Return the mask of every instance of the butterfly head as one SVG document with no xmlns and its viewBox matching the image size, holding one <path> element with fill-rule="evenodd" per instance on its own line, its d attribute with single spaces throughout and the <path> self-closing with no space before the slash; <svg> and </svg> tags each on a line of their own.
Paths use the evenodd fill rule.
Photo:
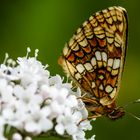
<svg viewBox="0 0 140 140">
<path fill-rule="evenodd" d="M 112 120 L 116 120 L 124 116 L 125 115 L 125 111 L 123 107 L 116 107 L 118 108 L 114 108 L 111 112 L 107 114 L 107 117 L 111 119 Z"/>
</svg>

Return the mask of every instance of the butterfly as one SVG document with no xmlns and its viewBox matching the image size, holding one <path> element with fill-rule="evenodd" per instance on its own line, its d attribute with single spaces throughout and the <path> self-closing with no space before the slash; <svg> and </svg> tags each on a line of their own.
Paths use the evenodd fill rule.
<svg viewBox="0 0 140 140">
<path fill-rule="evenodd" d="M 125 9 L 119 6 L 113 6 L 95 13 L 91 16 L 82 25 L 75 33 L 68 43 L 66 43 L 63 49 L 62 54 L 59 59 L 59 63 L 63 68 L 66 73 L 74 82 L 77 86 L 81 88 L 84 93 L 87 93 L 81 97 L 86 106 L 87 110 L 92 114 L 90 118 L 95 118 L 103 115 L 113 120 L 120 118 L 125 114 L 123 107 L 117 107 L 116 102 L 116 98 L 118 94 L 120 87 L 121 80 L 124 67 L 125 60 L 127 47 L 128 25 L 127 13 Z"/>
</svg>

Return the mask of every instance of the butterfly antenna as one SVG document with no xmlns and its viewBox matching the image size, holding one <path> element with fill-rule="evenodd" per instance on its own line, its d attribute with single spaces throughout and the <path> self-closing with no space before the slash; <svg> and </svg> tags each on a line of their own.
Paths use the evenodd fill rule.
<svg viewBox="0 0 140 140">
<path fill-rule="evenodd" d="M 127 113 L 134 118 L 140 121 L 140 117 L 138 117 L 132 113 L 131 113 L 127 111 L 125 112 Z"/>
<path fill-rule="evenodd" d="M 140 103 L 140 99 L 139 99 L 132 101 L 127 104 L 124 105 L 124 108 L 128 107 L 131 103 L 132 104 Z M 134 118 L 140 121 L 140 117 L 138 117 L 132 113 L 127 111 L 126 110 L 125 108 L 126 113 L 127 113 Z"/>
<path fill-rule="evenodd" d="M 124 105 L 124 109 L 125 108 L 132 104 L 140 103 L 140 99 L 139 99 L 132 101 Z"/>
</svg>

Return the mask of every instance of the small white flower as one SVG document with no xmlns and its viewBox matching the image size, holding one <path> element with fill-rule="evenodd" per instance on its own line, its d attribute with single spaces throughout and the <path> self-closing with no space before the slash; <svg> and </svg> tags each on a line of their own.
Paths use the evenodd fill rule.
<svg viewBox="0 0 140 140">
<path fill-rule="evenodd" d="M 65 130 L 64 125 L 60 123 L 56 125 L 55 128 L 56 132 L 60 135 L 63 135 Z"/>
<path fill-rule="evenodd" d="M 57 74 L 57 75 L 50 78 L 49 81 L 50 86 L 56 85 L 54 86 L 57 88 L 64 88 L 62 87 L 69 89 L 73 88 L 71 87 L 73 86 L 69 83 L 63 83 L 63 79 L 60 77 L 61 76 Z"/>
<path fill-rule="evenodd" d="M 73 95 L 69 95 L 66 100 L 66 106 L 68 106 L 72 108 L 77 106 L 78 104 L 77 97 Z"/>
<path fill-rule="evenodd" d="M 92 130 L 92 126 L 91 126 L 89 121 L 87 120 L 85 120 L 81 122 L 79 126 L 84 130 L 86 131 L 87 130 Z"/>
<path fill-rule="evenodd" d="M 0 70 L 0 75 L 1 79 L 2 77 L 8 80 L 8 81 L 13 80 L 19 80 L 20 77 L 18 75 L 18 68 L 17 67 L 13 67 L 7 66 L 3 64 L 1 64 L 0 67 L 1 67 Z"/>
<path fill-rule="evenodd" d="M 13 93 L 13 89 L 11 85 L 9 85 L 7 80 L 2 78 L 0 80 L 0 97 L 1 95 L 0 102 L 2 102 L 4 104 L 8 102 L 10 101 L 8 100 L 11 100 L 13 98 L 12 93 Z"/>
<path fill-rule="evenodd" d="M 76 132 L 73 136 L 72 134 L 72 139 L 75 140 L 86 140 L 85 136 L 85 132 L 81 130 L 78 130 L 77 133 Z"/>
<path fill-rule="evenodd" d="M 1 115 L 0 118 L 0 140 L 7 140 L 4 136 L 4 128 L 5 122 L 4 117 L 3 119 Z"/>
<path fill-rule="evenodd" d="M 51 129 L 52 129 L 53 125 L 52 121 L 47 118 L 48 114 L 45 109 L 36 109 L 38 110 L 33 110 L 33 113 L 32 111 L 29 119 L 26 119 L 25 125 L 25 129 L 28 133 L 29 132 L 33 133 L 33 135 L 36 135 L 42 132 L 45 132 Z"/>
<path fill-rule="evenodd" d="M 25 127 L 25 131 L 26 131 L 35 135 L 40 134 L 41 130 L 42 129 L 38 127 L 37 123 L 35 123 L 35 122 L 31 120 L 30 122 L 26 122 Z"/>
<path fill-rule="evenodd" d="M 78 122 L 80 122 L 82 120 L 82 116 L 81 112 L 77 111 L 76 111 L 72 114 L 72 118 L 75 123 Z"/>
<path fill-rule="evenodd" d="M 58 75 L 54 76 L 50 76 L 50 72 L 46 69 L 49 65 L 43 66 L 36 58 L 38 55 L 38 50 L 35 51 L 35 57 L 28 58 L 28 54 L 30 51 L 29 47 L 26 57 L 19 57 L 17 61 L 17 66 L 14 61 L 6 56 L 3 64 L 1 64 L 0 71 L 0 112 L 1 110 L 0 119 L 0 140 L 9 140 L 4 136 L 5 130 L 5 126 L 10 129 L 13 128 L 20 132 L 26 132 L 25 135 L 24 140 L 32 140 L 32 137 L 28 137 L 27 133 L 31 136 L 37 136 L 43 133 L 47 133 L 49 131 L 56 131 L 57 134 L 62 135 L 66 134 L 73 138 L 73 140 L 86 140 L 85 135 L 85 130 L 91 130 L 92 126 L 90 125 L 90 121 L 86 120 L 88 113 L 81 99 L 80 100 L 81 95 L 81 91 L 78 87 L 77 91 L 72 91 L 72 83 L 64 83 L 62 78 Z M 13 133 L 11 140 L 23 140 L 21 133 Z M 90 139 L 94 140 L 94 136 Z M 80 121 L 84 119 L 86 121 Z"/>
<path fill-rule="evenodd" d="M 14 133 L 16 134 L 13 134 L 12 139 L 13 140 L 22 140 L 22 136 L 18 133 Z"/>
<path fill-rule="evenodd" d="M 3 136 L 0 136 L 0 140 L 9 140 Z"/>
<path fill-rule="evenodd" d="M 19 70 L 21 71 L 19 71 L 21 79 L 21 84 L 24 86 L 28 85 L 28 84 L 40 81 L 43 77 L 41 76 L 45 76 L 47 78 L 49 77 L 49 73 L 46 69 L 45 71 L 42 65 L 39 61 L 36 60 L 36 58 L 28 58 L 30 59 L 24 58 L 18 58 L 17 62 L 19 65 L 20 69 Z"/>
<path fill-rule="evenodd" d="M 28 136 L 27 137 L 26 136 L 24 140 L 32 140 L 32 138 Z"/>
<path fill-rule="evenodd" d="M 70 135 L 75 135 L 73 134 L 77 133 L 77 129 L 78 129 L 76 124 L 74 123 L 70 124 L 69 124 L 65 126 L 66 132 Z"/>
</svg>

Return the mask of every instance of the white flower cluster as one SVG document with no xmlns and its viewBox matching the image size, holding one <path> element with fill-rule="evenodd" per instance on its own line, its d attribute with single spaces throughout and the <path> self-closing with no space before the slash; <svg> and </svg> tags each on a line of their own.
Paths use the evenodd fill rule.
<svg viewBox="0 0 140 140">
<path fill-rule="evenodd" d="M 50 76 L 50 72 L 46 68 L 48 66 L 44 66 L 36 59 L 37 55 L 37 50 L 35 53 L 35 57 L 31 57 L 31 58 L 27 56 L 22 58 L 18 58 L 16 62 L 6 57 L 6 59 L 3 64 L 0 65 L 0 140 L 6 140 L 10 139 L 15 140 L 31 140 L 33 136 L 38 136 L 43 133 L 48 133 L 46 132 L 54 131 L 59 135 L 69 135 L 74 140 L 86 140 L 85 135 L 85 130 L 89 130 L 93 129 L 88 120 L 82 121 L 80 120 L 86 119 L 88 115 L 87 111 L 83 104 L 82 100 L 78 99 L 75 95 L 80 95 L 80 90 L 72 91 L 72 85 L 69 83 L 63 83 L 63 79 L 58 75 L 54 76 Z M 9 135 L 5 136 L 5 133 L 9 132 L 12 131 L 13 133 L 8 139 Z M 94 136 L 90 139 L 94 140 Z"/>
</svg>

